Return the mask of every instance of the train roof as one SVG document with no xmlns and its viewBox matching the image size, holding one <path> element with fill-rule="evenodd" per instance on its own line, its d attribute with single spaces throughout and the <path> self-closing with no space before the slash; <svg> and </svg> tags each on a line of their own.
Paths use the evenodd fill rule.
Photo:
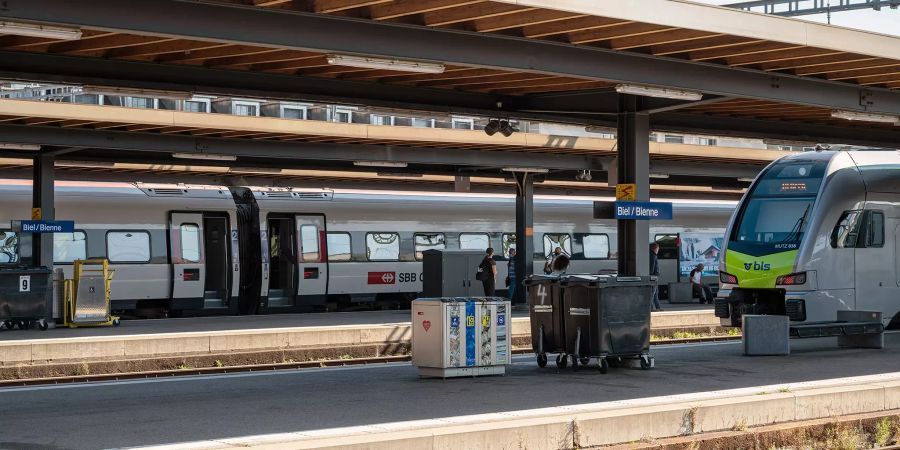
<svg viewBox="0 0 900 450">
<path fill-rule="evenodd" d="M 396 191 L 372 191 L 366 190 L 250 187 L 258 201 L 326 201 L 349 202 L 395 202 L 399 201 L 413 203 L 434 201 L 464 204 L 507 204 L 514 201 L 515 195 L 509 194 L 450 193 Z M 231 198 L 229 187 L 208 185 L 96 182 L 56 181 L 56 191 L 63 195 L 121 196 L 183 198 Z M 535 203 L 545 206 L 585 205 L 597 201 L 614 201 L 613 197 L 569 196 L 557 196 L 535 195 Z M 697 209 L 709 210 L 734 208 L 736 201 L 711 200 L 654 199 L 672 202 L 676 209 L 688 210 Z M 25 195 L 31 195 L 31 180 L 22 180 L 0 179 L 0 190 L 11 191 Z"/>
</svg>

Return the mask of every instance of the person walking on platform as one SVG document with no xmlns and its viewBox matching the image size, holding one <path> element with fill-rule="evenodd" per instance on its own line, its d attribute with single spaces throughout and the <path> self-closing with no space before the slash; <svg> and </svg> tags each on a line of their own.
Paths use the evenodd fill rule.
<svg viewBox="0 0 900 450">
<path fill-rule="evenodd" d="M 702 277 L 704 266 L 701 262 L 691 271 L 689 276 L 692 287 L 693 295 L 699 297 L 701 303 L 713 303 L 713 295 L 709 286 L 702 283 Z"/>
<path fill-rule="evenodd" d="M 651 243 L 649 248 L 650 252 L 650 265 L 649 276 L 657 278 L 657 282 L 658 284 L 659 271 L 658 253 L 660 248 L 659 244 L 655 242 Z M 652 309 L 655 311 L 662 311 L 659 300 L 659 288 L 657 284 L 654 284 L 652 290 Z"/>
<path fill-rule="evenodd" d="M 493 258 L 494 249 L 489 246 L 486 250 L 486 255 L 478 266 L 477 279 L 483 282 L 484 294 L 487 297 L 495 296 L 495 282 L 497 271 L 496 262 Z"/>
<path fill-rule="evenodd" d="M 508 254 L 507 275 L 505 283 L 508 288 L 508 298 L 512 301 L 514 298 L 517 287 L 516 266 L 515 258 L 516 254 L 516 248 L 510 248 Z"/>
</svg>

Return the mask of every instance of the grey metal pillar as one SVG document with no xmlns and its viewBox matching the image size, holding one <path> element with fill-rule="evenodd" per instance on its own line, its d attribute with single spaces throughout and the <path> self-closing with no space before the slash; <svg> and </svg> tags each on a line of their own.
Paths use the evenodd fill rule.
<svg viewBox="0 0 900 450">
<path fill-rule="evenodd" d="M 619 95 L 617 142 L 617 183 L 636 183 L 636 201 L 650 201 L 649 179 L 649 137 L 650 133 L 649 114 L 641 112 L 641 98 L 633 95 Z M 649 275 L 649 222 L 642 220 L 619 220 L 617 224 L 618 236 L 618 274 L 626 276 Z"/>
<path fill-rule="evenodd" d="M 533 274 L 534 243 L 533 234 L 533 196 L 534 190 L 532 173 L 513 173 L 517 188 L 516 203 L 516 247 L 517 253 L 515 261 L 517 280 L 510 280 L 518 287 L 512 300 L 513 304 L 524 304 L 526 300 L 526 294 L 522 283 L 525 278 Z"/>
<path fill-rule="evenodd" d="M 54 202 L 54 189 L 55 175 L 54 168 L 55 156 L 39 155 L 33 159 L 33 207 L 41 209 L 41 220 L 55 220 Z M 32 260 L 34 266 L 45 266 L 52 269 L 53 261 L 53 233 L 34 233 L 32 239 Z"/>
</svg>

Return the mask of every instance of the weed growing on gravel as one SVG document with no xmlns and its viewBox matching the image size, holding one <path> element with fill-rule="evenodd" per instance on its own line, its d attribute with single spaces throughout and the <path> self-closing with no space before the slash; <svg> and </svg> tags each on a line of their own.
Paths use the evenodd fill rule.
<svg viewBox="0 0 900 450">
<path fill-rule="evenodd" d="M 220 360 L 216 360 L 215 363 L 215 367 L 220 368 L 224 366 L 224 365 Z"/>
<path fill-rule="evenodd" d="M 892 436 L 892 424 L 889 418 L 885 417 L 876 423 L 874 434 L 874 441 L 875 445 L 879 447 L 887 445 Z"/>
</svg>

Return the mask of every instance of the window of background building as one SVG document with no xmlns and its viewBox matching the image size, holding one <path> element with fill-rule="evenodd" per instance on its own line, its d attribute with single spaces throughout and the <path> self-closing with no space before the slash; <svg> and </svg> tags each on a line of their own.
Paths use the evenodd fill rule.
<svg viewBox="0 0 900 450">
<path fill-rule="evenodd" d="M 281 117 L 287 119 L 294 119 L 303 120 L 307 119 L 307 108 L 303 106 L 281 106 Z"/>
<path fill-rule="evenodd" d="M 245 116 L 259 116 L 259 106 L 257 103 L 249 102 L 234 101 L 232 110 L 234 115 Z"/>
<path fill-rule="evenodd" d="M 474 130 L 474 119 L 470 118 L 452 118 L 452 129 Z"/>
<path fill-rule="evenodd" d="M 714 138 L 700 137 L 699 140 L 699 144 L 702 145 L 714 146 L 717 145 L 717 140 Z"/>
<path fill-rule="evenodd" d="M 666 143 L 683 144 L 684 142 L 684 137 L 680 135 L 670 135 L 666 134 L 668 135 L 664 135 L 664 142 Z"/>
<path fill-rule="evenodd" d="M 412 125 L 413 127 L 424 128 L 433 128 L 434 124 L 433 119 L 413 118 L 412 121 Z"/>
<path fill-rule="evenodd" d="M 352 123 L 352 111 L 347 109 L 342 109 L 336 108 L 334 111 L 332 120 L 335 122 L 348 123 Z"/>
<path fill-rule="evenodd" d="M 153 98 L 135 97 L 126 97 L 124 102 L 126 107 L 134 108 L 138 108 L 151 109 L 155 107 L 155 101 Z"/>
<path fill-rule="evenodd" d="M 378 115 L 372 114 L 370 120 L 372 125 L 383 125 L 387 126 L 394 125 L 394 117 L 386 115 Z"/>
<path fill-rule="evenodd" d="M 210 110 L 210 100 L 198 100 L 185 100 L 182 105 L 183 111 L 187 112 L 204 113 L 208 113 Z"/>
</svg>

